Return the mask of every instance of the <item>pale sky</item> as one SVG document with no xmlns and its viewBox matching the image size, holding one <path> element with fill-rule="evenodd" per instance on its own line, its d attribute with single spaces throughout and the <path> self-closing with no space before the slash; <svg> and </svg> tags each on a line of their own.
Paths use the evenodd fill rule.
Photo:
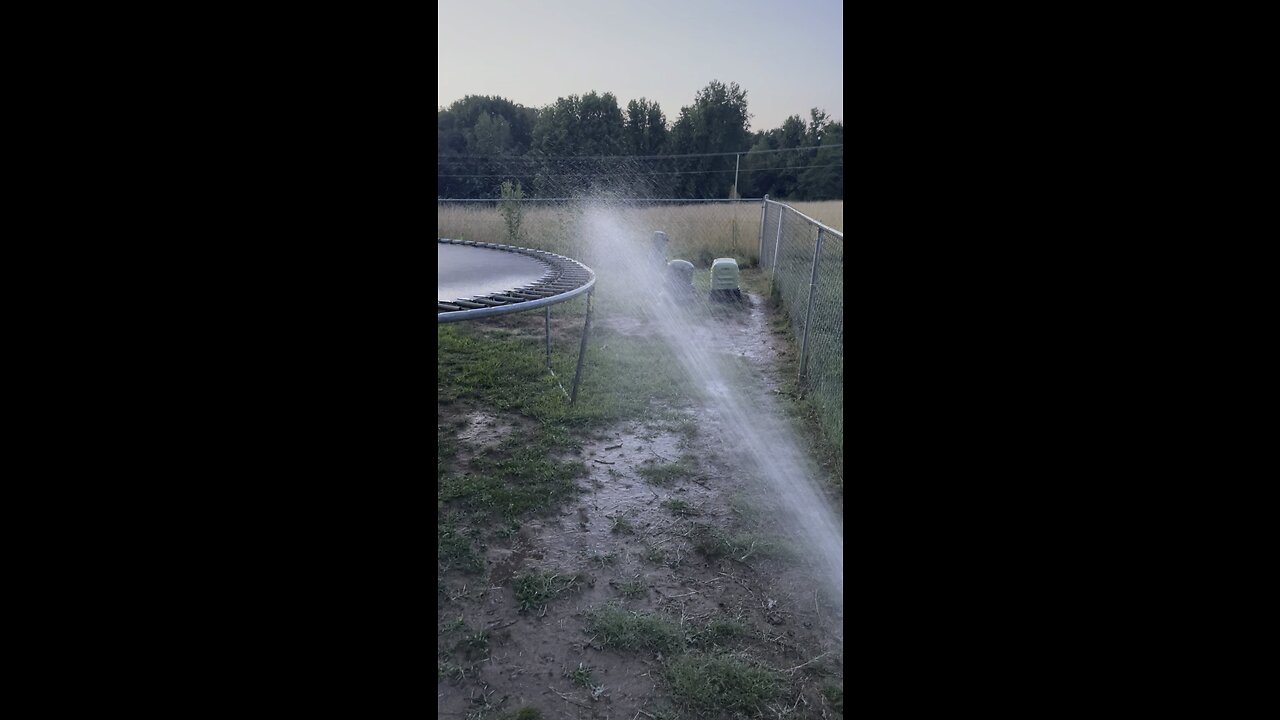
<svg viewBox="0 0 1280 720">
<path fill-rule="evenodd" d="M 438 7 L 438 107 L 443 108 L 466 95 L 498 95 L 528 107 L 544 107 L 562 96 L 612 92 L 625 113 L 626 102 L 643 97 L 659 103 L 669 123 L 677 118 L 681 107 L 692 104 L 696 93 L 714 79 L 727 84 L 734 81 L 745 90 L 752 131 L 779 128 L 786 117 L 795 114 L 808 121 L 810 108 L 824 109 L 832 120 L 843 121 L 843 0 L 440 0 Z"/>
</svg>

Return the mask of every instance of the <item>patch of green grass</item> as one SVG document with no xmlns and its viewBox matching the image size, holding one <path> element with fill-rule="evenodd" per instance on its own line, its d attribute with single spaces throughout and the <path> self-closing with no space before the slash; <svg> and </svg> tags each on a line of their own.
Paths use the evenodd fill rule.
<svg viewBox="0 0 1280 720">
<path fill-rule="evenodd" d="M 573 682 L 573 684 L 583 688 L 588 688 L 592 687 L 591 668 L 580 662 L 577 668 L 566 673 L 565 676 Z"/>
<path fill-rule="evenodd" d="M 452 646 L 453 650 L 461 650 L 466 657 L 470 659 L 487 653 L 490 636 L 489 630 L 483 630 L 472 632 L 462 616 L 440 628 L 440 638 L 457 633 L 461 636 Z M 442 650 L 442 656 L 447 656 L 450 652 Z"/>
<path fill-rule="evenodd" d="M 654 400 L 675 404 L 687 404 L 689 383 L 669 350 L 661 343 L 616 333 L 603 326 L 594 327 L 590 335 L 577 402 L 570 406 L 556 379 L 545 370 L 545 345 L 528 337 L 504 337 L 480 325 L 469 323 L 438 326 L 438 400 L 475 399 L 492 408 L 517 411 L 542 423 L 581 428 L 644 414 Z M 552 367 L 562 381 L 573 379 L 577 360 L 579 327 L 574 327 L 572 342 L 553 331 Z M 526 318 L 531 334 L 541 335 L 541 317 Z"/>
<path fill-rule="evenodd" d="M 777 673 L 740 657 L 690 654 L 676 657 L 668 662 L 661 675 L 669 685 L 673 698 L 683 709 L 698 713 L 733 713 L 753 716 L 761 713 L 768 702 L 777 698 L 782 694 L 785 684 Z"/>
<path fill-rule="evenodd" d="M 672 514 L 679 516 L 693 516 L 702 515 L 701 511 L 682 500 L 678 499 L 669 499 L 661 504 L 673 513 Z"/>
<path fill-rule="evenodd" d="M 560 462 L 549 456 L 558 445 L 546 436 L 534 438 L 524 437 L 528 444 L 514 447 L 500 446 L 501 451 L 473 458 L 470 472 L 464 475 L 448 474 L 438 480 L 438 497 L 440 501 L 473 513 L 496 514 L 506 518 L 509 523 L 529 512 L 549 507 L 577 492 L 575 479 L 586 475 L 586 467 L 580 462 Z"/>
<path fill-rule="evenodd" d="M 457 424 L 446 411 L 438 425 L 438 510 L 449 520 L 439 523 L 439 550 L 441 573 L 454 568 L 477 574 L 484 569 L 482 546 L 477 550 L 473 543 L 487 537 L 510 538 L 519 531 L 519 522 L 532 513 L 548 510 L 575 496 L 580 490 L 577 481 L 588 474 L 583 461 L 563 459 L 568 452 L 581 449 L 582 437 L 609 422 L 644 415 L 652 406 L 673 407 L 688 402 L 688 382 L 663 344 L 613 333 L 606 328 L 594 329 L 589 343 L 577 403 L 570 406 L 558 381 L 546 370 L 541 339 L 542 318 L 512 315 L 496 322 L 438 326 L 438 402 L 441 407 L 476 407 L 490 413 L 522 416 L 534 422 L 516 422 L 499 444 L 473 448 L 465 467 L 458 466 Z M 562 383 L 573 376 L 578 352 L 576 337 L 568 341 L 553 329 L 553 366 Z M 565 306 L 555 309 L 562 318 L 580 311 Z M 462 534 L 469 528 L 484 531 L 470 540 Z M 614 529 L 626 533 L 630 524 L 621 523 Z"/>
<path fill-rule="evenodd" d="M 710 559 L 731 558 L 740 562 L 746 562 L 755 557 L 787 558 L 794 556 L 789 547 L 778 540 L 754 533 L 744 532 L 730 532 L 711 526 L 701 525 L 695 528 L 693 535 L 694 547 Z"/>
<path fill-rule="evenodd" d="M 843 369 L 842 360 L 843 336 L 839 327 L 830 322 L 816 322 L 810 334 L 809 380 L 803 385 L 798 381 L 800 337 L 803 319 L 794 322 L 776 291 L 769 304 L 777 313 L 772 323 L 781 350 L 777 356 L 778 368 L 785 381 L 778 396 L 783 408 L 792 418 L 809 451 L 823 471 L 827 481 L 837 493 L 843 495 Z M 825 298 L 824 308 L 842 308 L 842 284 L 837 282 L 821 283 L 831 295 Z M 752 283 L 760 294 L 767 294 L 769 285 L 768 272 L 752 277 Z M 807 287 L 809 275 L 794 280 Z M 823 317 L 841 317 L 837 312 L 831 312 Z"/>
<path fill-rule="evenodd" d="M 475 654 L 483 654 L 488 650 L 489 634 L 488 630 L 482 630 L 465 637 L 462 642 L 468 655 Z"/>
<path fill-rule="evenodd" d="M 543 717 L 540 711 L 534 708 L 526 706 L 504 716 L 502 720 L 542 720 Z"/>
<path fill-rule="evenodd" d="M 655 615 L 630 612 L 614 606 L 603 606 L 594 609 L 588 613 L 588 630 L 603 647 L 627 650 L 644 650 L 669 654 L 677 652 L 683 647 L 683 637 L 679 625 Z"/>
<path fill-rule="evenodd" d="M 518 520 L 512 519 L 504 526 L 494 531 L 494 536 L 501 538 L 507 538 L 518 534 L 521 526 Z"/>
<path fill-rule="evenodd" d="M 591 562 L 599 563 L 602 570 L 604 569 L 606 565 L 611 565 L 615 563 L 618 556 L 617 552 L 612 551 L 602 555 L 598 554 L 594 554 L 589 557 Z"/>
<path fill-rule="evenodd" d="M 699 432 L 699 427 L 697 421 L 682 410 L 668 407 L 660 409 L 656 412 L 650 412 L 648 417 L 656 423 L 652 427 L 683 436 L 690 439 L 697 436 Z"/>
<path fill-rule="evenodd" d="M 464 680 L 469 674 L 474 675 L 474 670 L 473 666 L 461 666 L 449 660 L 438 659 L 438 682 L 446 680 L 456 685 Z"/>
<path fill-rule="evenodd" d="M 637 576 L 626 581 L 618 584 L 618 591 L 625 597 L 629 599 L 634 599 L 645 595 L 647 591 L 647 584 Z"/>
<path fill-rule="evenodd" d="M 438 523 L 438 566 L 441 572 L 457 569 L 470 574 L 479 574 L 484 567 L 482 559 L 475 550 L 471 542 L 458 529 L 453 518 L 442 517 Z"/>
<path fill-rule="evenodd" d="M 610 528 L 610 532 L 622 534 L 634 534 L 635 530 L 633 525 L 629 522 L 623 514 L 619 514 L 613 519 L 613 523 Z"/>
<path fill-rule="evenodd" d="M 647 561 L 657 564 L 663 564 L 665 561 L 665 552 L 660 547 L 652 546 L 646 546 L 645 554 L 644 556 Z"/>
<path fill-rule="evenodd" d="M 700 431 L 698 423 L 694 420 L 690 418 L 682 418 L 673 425 L 672 430 L 681 435 L 687 439 L 691 439 L 695 438 L 699 435 Z"/>
<path fill-rule="evenodd" d="M 834 710 L 843 714 L 843 689 L 842 684 L 838 685 L 834 683 L 825 683 L 821 688 L 823 696 L 830 702 Z"/>
<path fill-rule="evenodd" d="M 739 518 L 743 520 L 750 521 L 757 520 L 760 516 L 760 510 L 744 496 L 740 495 L 733 495 L 729 500 L 729 505 L 732 512 Z"/>
<path fill-rule="evenodd" d="M 642 464 L 637 472 L 643 477 L 656 485 L 663 486 L 670 485 L 677 481 L 697 475 L 698 463 L 697 459 L 693 454 L 685 453 L 677 461 L 669 463 L 652 463 Z"/>
<path fill-rule="evenodd" d="M 752 631 L 747 625 L 735 620 L 717 620 L 711 622 L 703 629 L 693 634 L 690 642 L 705 647 L 722 646 L 730 643 L 731 641 L 752 636 Z"/>
<path fill-rule="evenodd" d="M 450 465 L 450 461 L 457 455 L 457 445 L 453 431 L 438 425 L 437 458 L 438 456 L 438 479 L 446 474 Z"/>
<path fill-rule="evenodd" d="M 516 600 L 520 612 L 545 608 L 548 603 L 564 592 L 574 588 L 578 575 L 569 576 L 557 573 L 544 572 L 522 576 L 516 579 L 513 586 Z"/>
</svg>

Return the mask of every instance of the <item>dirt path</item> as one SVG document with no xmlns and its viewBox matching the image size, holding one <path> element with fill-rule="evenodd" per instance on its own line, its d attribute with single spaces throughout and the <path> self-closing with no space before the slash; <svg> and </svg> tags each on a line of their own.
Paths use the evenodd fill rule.
<svg viewBox="0 0 1280 720">
<path fill-rule="evenodd" d="M 722 442 L 715 414 L 695 404 L 599 430 L 580 451 L 588 470 L 581 495 L 556 512 L 523 522 L 508 542 L 488 547 L 484 572 L 442 602 L 438 610 L 441 649 L 453 649 L 438 684 L 438 714 L 448 717 L 503 717 L 519 708 L 536 708 L 544 718 L 732 717 L 841 717 L 843 664 L 843 616 L 820 591 L 803 549 L 787 541 L 768 497 L 742 479 L 740 460 Z M 771 328 L 769 309 L 757 294 L 740 307 L 720 309 L 723 331 L 715 339 L 718 352 L 741 358 L 755 379 L 752 392 L 776 393 L 782 381 L 775 357 L 788 346 Z M 766 669 L 773 680 L 768 692 L 743 689 L 741 705 L 694 713 L 685 698 L 698 695 L 700 676 L 718 669 L 712 657 Z M 645 626 L 638 626 L 639 641 L 628 634 L 624 618 L 656 619 L 680 637 L 679 650 L 644 641 Z M 479 410 L 457 438 L 463 443 L 484 442 L 486 425 L 500 420 Z M 648 336 L 643 320 L 601 318 L 599 322 L 627 335 Z M 547 592 L 530 606 L 530 577 L 543 579 Z M 693 660 L 671 663 L 673 651 Z M 614 615 L 601 616 L 600 608 L 613 608 Z"/>
</svg>

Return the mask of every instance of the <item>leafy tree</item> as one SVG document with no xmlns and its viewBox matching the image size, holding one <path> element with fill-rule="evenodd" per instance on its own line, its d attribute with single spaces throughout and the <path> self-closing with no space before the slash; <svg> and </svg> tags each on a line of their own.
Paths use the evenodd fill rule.
<svg viewBox="0 0 1280 720">
<path fill-rule="evenodd" d="M 524 180 L 532 195 L 557 194 L 587 178 L 607 178 L 610 184 L 625 178 L 624 160 L 595 160 L 601 156 L 672 156 L 664 160 L 632 163 L 635 177 L 626 192 L 650 192 L 662 197 L 723 198 L 732 192 L 736 153 L 751 150 L 742 156 L 739 195 L 754 198 L 766 194 L 779 199 L 827 199 L 843 197 L 843 148 L 843 126 L 818 108 L 811 109 L 807 121 L 797 114 L 787 118 L 780 127 L 752 133 L 745 91 L 735 84 L 712 80 L 670 123 L 657 103 L 642 97 L 621 108 L 612 92 L 564 96 L 542 109 L 527 108 L 500 97 L 469 95 L 438 111 L 438 172 L 441 197 L 494 197 L 502 194 L 502 180 Z M 571 161 L 536 161 L 547 156 L 578 158 Z M 689 158 L 689 154 L 709 154 L 714 156 Z"/>
<path fill-rule="evenodd" d="M 510 169 L 502 159 L 525 154 L 529 148 L 537 111 L 498 97 L 469 95 L 438 111 L 439 193 L 445 197 L 492 197 L 498 188 L 496 177 L 469 177 L 501 175 Z"/>
<path fill-rule="evenodd" d="M 458 146 L 455 133 L 464 137 L 477 126 L 482 116 L 488 116 L 491 123 L 505 123 L 509 127 L 511 135 L 509 149 L 512 154 L 521 155 L 528 151 L 537 112 L 500 97 L 469 95 L 439 111 L 438 127 L 443 141 L 439 149 L 442 154 L 464 154 L 472 151 Z"/>
<path fill-rule="evenodd" d="M 809 200 L 843 198 L 842 148 L 832 146 L 843 144 L 843 124 L 829 121 L 829 116 L 823 111 L 815 108 L 810 111 L 810 120 L 807 124 L 798 114 L 788 117 L 780 128 L 756 134 L 752 150 L 756 152 L 781 149 L 797 150 L 790 152 L 748 155 L 743 158 L 743 168 L 749 171 L 750 184 L 744 180 L 744 195 L 757 196 L 767 194 L 776 199 Z"/>
<path fill-rule="evenodd" d="M 474 126 L 467 134 L 468 153 L 475 155 L 488 156 L 498 156 L 511 152 L 513 148 L 511 125 L 502 115 L 493 115 L 485 113 L 480 115 Z"/>
<path fill-rule="evenodd" d="M 620 154 L 624 147 L 624 119 L 615 96 L 607 92 L 601 95 L 593 91 L 580 97 L 575 95 L 559 98 L 551 105 L 541 110 L 533 131 L 532 147 L 545 156 L 595 156 Z"/>
<path fill-rule="evenodd" d="M 766 194 L 774 195 L 773 189 L 778 177 L 778 171 L 774 167 L 780 158 L 778 154 L 764 151 L 775 150 L 778 146 L 778 132 L 774 130 L 766 133 L 762 131 L 754 133 L 750 152 L 741 157 L 740 194 L 745 197 L 761 197 Z"/>
<path fill-rule="evenodd" d="M 825 120 L 821 129 L 814 137 L 817 143 L 808 163 L 809 167 L 803 170 L 799 178 L 800 199 L 843 199 L 843 149 L 830 146 L 843 144 L 843 123 L 829 122 Z"/>
<path fill-rule="evenodd" d="M 772 161 L 772 165 L 779 168 L 770 195 L 779 198 L 798 198 L 800 167 L 806 164 L 807 154 L 800 152 L 777 153 Z M 779 148 L 791 150 L 804 148 L 806 138 L 806 125 L 798 114 L 788 117 L 777 131 L 778 143 Z"/>
<path fill-rule="evenodd" d="M 667 123 L 658 103 L 648 101 L 643 97 L 638 100 L 631 100 L 627 105 L 625 131 L 625 149 L 628 154 L 645 156 L 661 154 L 666 148 L 668 137 Z"/>
<path fill-rule="evenodd" d="M 671 145 L 675 154 L 713 153 L 730 153 L 747 150 L 749 141 L 749 114 L 747 110 L 746 92 L 735 83 L 725 84 L 713 79 L 708 85 L 697 93 L 693 105 L 683 107 L 671 133 Z M 684 175 L 677 184 L 677 190 L 687 197 L 726 197 L 733 182 L 734 155 L 698 158 L 688 163 L 681 163 L 681 167 L 694 172 Z"/>
</svg>

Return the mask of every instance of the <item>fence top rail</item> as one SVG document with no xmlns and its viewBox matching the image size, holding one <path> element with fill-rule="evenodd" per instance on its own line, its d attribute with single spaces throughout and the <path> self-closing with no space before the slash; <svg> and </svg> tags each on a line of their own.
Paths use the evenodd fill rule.
<svg viewBox="0 0 1280 720">
<path fill-rule="evenodd" d="M 579 202 L 598 201 L 637 202 L 694 203 L 727 202 L 760 202 L 764 198 L 715 199 L 717 198 L 698 199 L 644 198 L 526 198 L 518 199 L 519 202 Z M 437 203 L 456 203 L 479 202 L 489 203 L 502 202 L 502 198 L 437 198 Z"/>
<path fill-rule="evenodd" d="M 843 240 L 843 232 L 832 228 L 784 203 L 766 199 L 765 202 L 787 208 L 810 223 L 824 229 L 828 232 L 836 235 Z"/>
</svg>

